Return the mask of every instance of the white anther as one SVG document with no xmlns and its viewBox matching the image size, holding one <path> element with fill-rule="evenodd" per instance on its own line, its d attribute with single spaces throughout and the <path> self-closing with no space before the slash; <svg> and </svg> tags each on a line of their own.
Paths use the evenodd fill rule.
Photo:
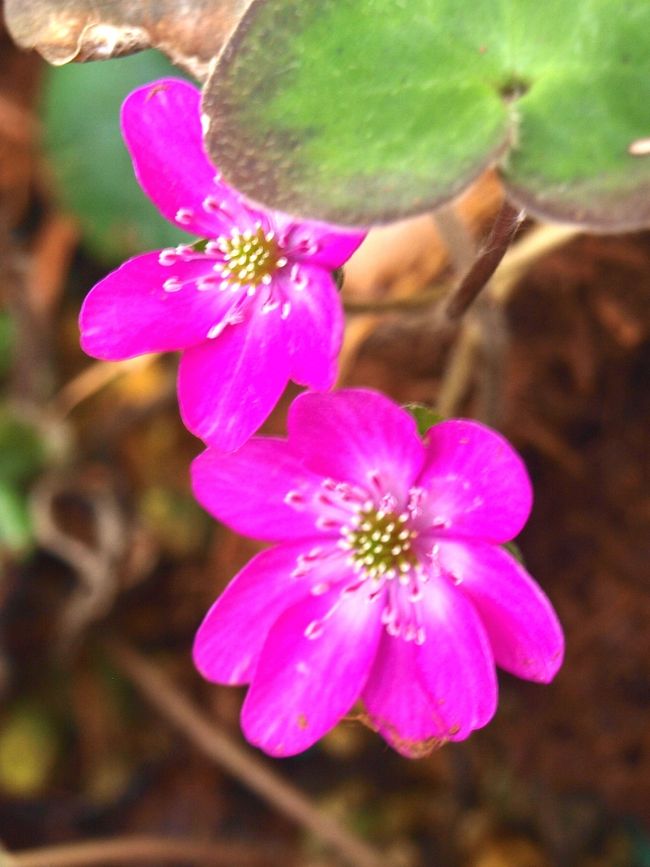
<svg viewBox="0 0 650 867">
<path fill-rule="evenodd" d="M 171 277 L 164 281 L 163 286 L 164 291 L 170 293 L 176 292 L 180 290 L 183 286 L 183 282 L 179 278 L 175 277 Z"/>
<path fill-rule="evenodd" d="M 176 213 L 175 220 L 180 223 L 186 225 L 191 222 L 194 216 L 194 211 L 190 208 L 179 208 Z"/>
<path fill-rule="evenodd" d="M 323 623 L 320 621 L 312 621 L 307 627 L 304 632 L 305 637 L 312 640 L 318 638 L 322 634 L 323 630 Z"/>
<path fill-rule="evenodd" d="M 166 248 L 161 250 L 158 257 L 158 261 L 160 265 L 165 266 L 169 266 L 173 264 L 178 260 L 179 256 L 177 250 L 174 248 Z"/>
<path fill-rule="evenodd" d="M 213 339 L 219 336 L 224 330 L 228 323 L 227 320 L 224 319 L 210 328 L 207 334 L 207 339 Z"/>
</svg>

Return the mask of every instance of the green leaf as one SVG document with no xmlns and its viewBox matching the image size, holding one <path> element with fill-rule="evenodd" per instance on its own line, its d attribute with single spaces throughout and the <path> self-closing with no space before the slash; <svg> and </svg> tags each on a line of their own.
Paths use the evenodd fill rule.
<svg viewBox="0 0 650 867">
<path fill-rule="evenodd" d="M 650 156 L 634 155 L 634 143 L 650 136 L 650 3 L 646 0 L 467 0 L 254 0 L 216 65 L 207 87 L 204 108 L 210 122 L 206 138 L 208 149 L 229 180 L 251 197 L 292 212 L 351 224 L 366 224 L 395 219 L 437 207 L 458 193 L 487 166 L 497 164 L 512 198 L 539 216 L 587 224 L 602 230 L 627 229 L 650 225 Z"/>
<path fill-rule="evenodd" d="M 8 484 L 0 480 L 0 549 L 5 549 L 14 554 L 25 553 L 32 543 L 32 525 L 25 494 Z"/>
<path fill-rule="evenodd" d="M 14 324 L 10 315 L 3 311 L 0 314 L 0 376 L 4 376 L 9 372 L 13 359 L 14 335 Z"/>
<path fill-rule="evenodd" d="M 25 702 L 16 705 L 7 712 L 0 726 L 0 788 L 6 793 L 15 797 L 27 797 L 36 795 L 45 787 L 60 749 L 60 738 L 54 724 L 47 714 L 45 709 L 36 704 Z"/>
<path fill-rule="evenodd" d="M 107 63 L 73 65 L 47 70 L 43 106 L 44 140 L 47 155 L 52 168 L 61 205 L 79 218 L 86 244 L 93 253 L 109 265 L 142 251 L 176 245 L 189 239 L 163 218 L 141 190 L 134 176 L 131 160 L 123 143 L 119 123 L 120 107 L 127 94 L 136 87 L 160 77 L 179 74 L 161 54 L 150 51 Z"/>
<path fill-rule="evenodd" d="M 431 427 L 444 420 L 445 417 L 429 406 L 417 403 L 408 403 L 403 408 L 415 419 L 419 435 L 423 438 Z"/>
<path fill-rule="evenodd" d="M 518 561 L 521 565 L 525 566 L 525 563 L 522 551 L 517 543 L 513 541 L 505 543 L 501 546 Z"/>
<path fill-rule="evenodd" d="M 45 451 L 43 442 L 39 433 L 31 424 L 15 417 L 5 409 L 0 411 L 0 482 L 12 485 L 20 485 L 27 481 L 37 473 L 42 466 L 45 458 Z"/>
</svg>

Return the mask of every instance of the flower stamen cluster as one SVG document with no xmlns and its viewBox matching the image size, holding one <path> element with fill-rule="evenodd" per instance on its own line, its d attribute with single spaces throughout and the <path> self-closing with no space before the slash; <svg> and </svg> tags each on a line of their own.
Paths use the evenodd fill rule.
<svg viewBox="0 0 650 867">
<path fill-rule="evenodd" d="M 411 546 L 412 540 L 417 536 L 417 532 L 407 526 L 409 515 L 405 512 L 398 514 L 377 509 L 372 504 L 360 511 L 353 526 L 343 529 L 342 547 L 351 550 L 351 560 L 355 569 L 362 571 L 370 578 L 392 578 L 408 573 L 418 562 Z"/>
<path fill-rule="evenodd" d="M 217 240 L 217 246 L 222 253 L 224 260 L 221 266 L 221 276 L 228 287 L 237 288 L 243 285 L 255 287 L 261 283 L 267 285 L 271 283 L 276 270 L 287 265 L 287 258 L 280 254 L 273 230 L 266 232 L 258 222 L 254 231 L 248 229 L 242 232 L 236 228 L 232 229 L 230 237 L 220 236 Z"/>
</svg>

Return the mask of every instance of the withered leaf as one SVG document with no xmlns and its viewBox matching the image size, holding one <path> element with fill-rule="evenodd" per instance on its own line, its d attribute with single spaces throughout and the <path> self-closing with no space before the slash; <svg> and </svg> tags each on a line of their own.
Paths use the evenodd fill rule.
<svg viewBox="0 0 650 867">
<path fill-rule="evenodd" d="M 148 48 L 157 48 L 199 80 L 206 78 L 210 61 L 217 55 L 251 0 L 141 0 L 137 3 L 130 0 L 5 0 L 5 15 L 7 26 L 12 36 L 21 47 L 35 49 L 52 64 L 61 65 L 69 62 L 107 59 L 133 53 Z"/>
</svg>

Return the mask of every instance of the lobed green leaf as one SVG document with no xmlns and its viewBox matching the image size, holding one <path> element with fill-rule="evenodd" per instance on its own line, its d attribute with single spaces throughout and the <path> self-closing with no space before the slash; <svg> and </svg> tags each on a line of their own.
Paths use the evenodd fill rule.
<svg viewBox="0 0 650 867">
<path fill-rule="evenodd" d="M 512 198 L 539 216 L 585 224 L 604 231 L 650 226 L 650 157 L 635 152 L 634 143 L 650 136 L 650 2 L 642 0 L 470 0 L 254 0 L 216 64 L 206 89 L 207 147 L 229 181 L 256 200 L 299 214 L 351 224 L 367 224 L 392 220 L 437 207 L 457 194 L 488 166 L 497 165 Z"/>
</svg>

